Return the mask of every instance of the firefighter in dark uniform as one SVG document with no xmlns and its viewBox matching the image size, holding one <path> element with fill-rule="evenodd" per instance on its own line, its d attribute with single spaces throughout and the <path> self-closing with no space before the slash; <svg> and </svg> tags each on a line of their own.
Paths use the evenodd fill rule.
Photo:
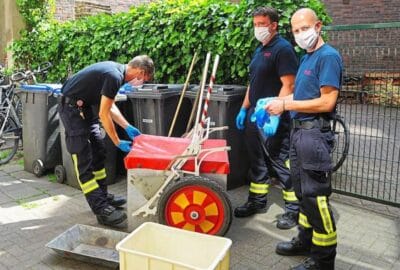
<svg viewBox="0 0 400 270">
<path fill-rule="evenodd" d="M 154 71 L 154 63 L 148 56 L 142 55 L 134 58 L 126 65 L 110 61 L 102 62 L 91 65 L 81 70 L 66 81 L 62 88 L 62 101 L 58 109 L 60 117 L 65 128 L 66 142 L 67 149 L 71 155 L 78 181 L 90 207 L 96 216 L 99 223 L 111 226 L 119 225 L 127 218 L 125 213 L 115 208 L 127 203 L 125 198 L 115 196 L 107 192 L 107 187 L 105 183 L 106 173 L 104 165 L 105 157 L 105 148 L 100 129 L 99 119 L 112 142 L 124 152 L 130 152 L 131 141 L 125 140 L 120 140 L 117 134 L 114 122 L 123 127 L 131 140 L 141 132 L 128 123 L 114 103 L 114 99 L 120 87 L 126 82 L 136 86 L 152 78 Z"/>
<path fill-rule="evenodd" d="M 282 186 L 283 198 L 285 202 L 285 213 L 278 218 L 277 228 L 288 229 L 297 225 L 298 215 L 298 202 L 292 187 L 288 162 L 289 156 L 289 140 L 290 118 L 288 113 L 282 113 L 276 136 L 260 139 L 260 131 L 255 123 L 250 121 L 250 117 L 253 113 L 258 99 L 268 97 L 285 96 L 293 93 L 294 81 L 298 66 L 298 61 L 292 45 L 278 34 L 279 15 L 275 9 L 268 7 L 259 7 L 253 13 L 253 22 L 256 39 L 262 43 L 256 49 L 250 64 L 250 83 L 240 111 L 236 119 L 236 125 L 239 130 L 245 129 L 245 138 L 251 164 L 250 173 L 250 185 L 248 199 L 245 204 L 236 208 L 234 212 L 236 217 L 246 217 L 258 213 L 265 213 L 271 176 L 276 176 Z M 261 143 L 264 143 L 269 155 L 274 161 L 273 163 L 265 155 Z"/>
<path fill-rule="evenodd" d="M 294 95 L 285 98 L 272 101 L 266 107 L 270 114 L 280 114 L 286 110 L 291 110 L 292 124 L 290 158 L 291 174 L 296 195 L 300 203 L 299 226 L 299 235 L 288 242 L 282 242 L 277 244 L 276 253 L 283 255 L 305 255 L 310 256 L 303 263 L 293 268 L 297 270 L 310 269 L 316 269 L 329 270 L 334 269 L 337 241 L 336 228 L 328 198 L 331 193 L 331 178 L 332 162 L 330 154 L 334 137 L 328 120 L 334 116 L 337 99 L 342 81 L 342 71 L 343 67 L 342 60 L 338 52 L 332 47 L 324 42 L 321 36 L 322 23 L 318 19 L 314 11 L 306 7 L 295 12 L 291 20 L 292 30 L 297 44 L 307 52 L 301 60 L 299 70 L 296 77 Z"/>
</svg>

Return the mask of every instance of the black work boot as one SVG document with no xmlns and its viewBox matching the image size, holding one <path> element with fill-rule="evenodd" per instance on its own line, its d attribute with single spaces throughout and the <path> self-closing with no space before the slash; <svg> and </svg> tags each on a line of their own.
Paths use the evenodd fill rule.
<svg viewBox="0 0 400 270">
<path fill-rule="evenodd" d="M 244 204 L 244 205 L 237 207 L 234 211 L 235 218 L 236 217 L 240 218 L 242 217 L 246 217 L 259 213 L 266 213 L 267 211 L 266 204 L 259 204 L 252 202 L 249 201 Z"/>
<path fill-rule="evenodd" d="M 107 196 L 107 201 L 110 205 L 115 207 L 119 207 L 125 204 L 126 204 L 126 199 L 122 196 L 116 196 L 113 194 L 108 193 Z"/>
<path fill-rule="evenodd" d="M 314 259 L 310 258 L 306 258 L 302 263 L 294 267 L 290 268 L 292 270 L 319 270 L 321 269 L 318 264 Z"/>
<path fill-rule="evenodd" d="M 291 241 L 278 243 L 276 249 L 276 253 L 282 255 L 287 256 L 308 255 L 310 254 L 310 248 L 309 246 L 305 246 L 298 237 L 294 237 Z"/>
<path fill-rule="evenodd" d="M 289 229 L 295 227 L 298 223 L 298 214 L 294 212 L 286 212 L 278 218 L 277 227 L 277 228 L 282 229 Z"/>
<path fill-rule="evenodd" d="M 99 223 L 104 225 L 111 226 L 117 226 L 121 223 L 127 219 L 127 215 L 123 212 L 114 208 L 113 206 L 109 205 L 108 206 L 101 210 L 96 216 Z"/>
</svg>

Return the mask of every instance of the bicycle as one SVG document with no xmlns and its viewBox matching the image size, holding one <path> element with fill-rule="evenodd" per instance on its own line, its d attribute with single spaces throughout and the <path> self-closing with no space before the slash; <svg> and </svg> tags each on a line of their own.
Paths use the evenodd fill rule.
<svg viewBox="0 0 400 270">
<path fill-rule="evenodd" d="M 333 167 L 332 171 L 335 172 L 341 167 L 345 160 L 348 154 L 350 141 L 350 133 L 347 125 L 342 116 L 337 114 L 331 121 L 331 126 L 334 136 L 333 148 L 331 152 L 332 156 L 333 163 Z"/>
<path fill-rule="evenodd" d="M 14 98 L 15 92 L 14 93 L 15 83 L 10 83 L 12 85 L 0 86 L 1 92 L 0 119 L 0 164 L 4 164 L 10 161 L 14 156 L 18 149 L 19 141 L 22 137 L 22 124 L 19 119 L 14 102 L 16 101 L 21 101 Z"/>
<path fill-rule="evenodd" d="M 345 160 L 347 156 L 349 148 L 350 140 L 350 133 L 346 123 L 345 123 L 344 119 L 341 115 L 337 114 L 334 118 L 330 120 L 331 124 L 331 130 L 333 131 L 334 137 L 333 146 L 331 152 L 332 161 L 333 163 L 332 172 L 336 171 L 341 167 Z M 264 144 L 264 138 L 261 130 L 259 134 L 259 139 L 261 143 L 262 149 L 268 160 L 276 166 L 282 168 L 282 165 L 273 160 L 270 155 Z"/>
</svg>

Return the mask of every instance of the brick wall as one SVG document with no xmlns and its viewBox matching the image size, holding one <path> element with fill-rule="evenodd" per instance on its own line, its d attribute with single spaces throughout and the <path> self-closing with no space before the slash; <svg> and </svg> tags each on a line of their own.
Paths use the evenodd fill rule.
<svg viewBox="0 0 400 270">
<path fill-rule="evenodd" d="M 112 0 L 110 1 L 101 1 L 102 3 L 107 2 L 109 2 L 110 5 L 113 13 L 130 10 L 129 9 L 129 7 L 133 5 L 137 5 L 141 4 L 148 3 L 152 2 L 152 0 L 116 0 L 112 1 Z"/>
<path fill-rule="evenodd" d="M 400 49 L 398 45 L 398 40 L 400 40 L 400 28 L 385 28 L 381 29 L 350 30 L 332 31 L 328 31 L 329 35 L 329 43 L 336 47 L 341 52 L 344 62 L 346 70 L 350 73 L 360 72 L 361 73 L 373 70 L 400 70 Z"/>
<path fill-rule="evenodd" d="M 94 14 L 103 13 L 110 14 L 112 13 L 111 8 L 109 5 L 105 5 L 84 1 L 75 1 L 75 17 L 76 19 L 82 17 L 88 16 Z"/>
<path fill-rule="evenodd" d="M 322 0 L 327 8 L 328 13 L 333 19 L 333 25 L 352 24 L 368 23 L 383 22 L 400 21 L 400 0 Z M 86 0 L 84 1 L 111 7 L 110 8 L 113 13 L 129 10 L 129 6 L 152 2 L 152 0 Z M 56 0 L 56 11 L 55 18 L 62 21 L 75 18 L 75 12 L 74 12 L 76 0 Z M 237 0 L 230 0 L 233 2 L 237 2 Z"/>
<path fill-rule="evenodd" d="M 56 3 L 55 18 L 60 21 L 64 21 L 72 19 L 76 18 L 75 17 L 75 0 L 57 0 Z"/>
<path fill-rule="evenodd" d="M 79 17 L 91 14 L 95 14 L 99 12 L 107 12 L 115 13 L 123 11 L 128 11 L 131 6 L 150 2 L 153 0 L 56 0 L 56 8 L 55 17 L 57 20 L 64 21 L 78 18 Z M 75 13 L 78 11 L 79 14 Z"/>
<path fill-rule="evenodd" d="M 334 31 L 327 31 L 330 44 L 338 48 L 344 60 L 346 74 L 351 76 L 355 75 L 359 75 L 363 76 L 366 72 L 373 71 L 400 71 L 400 49 L 398 45 L 398 40 L 400 40 L 400 28 L 385 28 L 382 29 L 348 30 Z M 343 25 L 366 24 L 396 22 L 400 21 L 400 0 L 323 0 L 329 14 L 333 20 L 332 25 Z"/>
<path fill-rule="evenodd" d="M 331 16 L 333 20 L 332 25 L 341 25 L 354 24 L 386 22 L 400 21 L 400 0 L 323 0 L 324 3 L 329 15 Z"/>
</svg>

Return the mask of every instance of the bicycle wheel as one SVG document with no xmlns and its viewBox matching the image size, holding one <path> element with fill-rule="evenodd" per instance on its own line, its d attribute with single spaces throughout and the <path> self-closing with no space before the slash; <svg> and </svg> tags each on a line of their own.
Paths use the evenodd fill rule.
<svg viewBox="0 0 400 270">
<path fill-rule="evenodd" d="M 334 133 L 334 138 L 335 138 L 333 147 L 332 152 L 333 167 L 332 172 L 337 171 L 341 166 L 345 160 L 347 156 L 349 148 L 350 135 L 349 130 L 342 116 L 336 114 L 336 118 L 332 120 L 332 129 Z"/>
<path fill-rule="evenodd" d="M 219 185 L 205 177 L 197 176 L 187 176 L 169 186 L 166 191 L 162 193 L 158 205 L 158 214 L 159 222 L 166 225 L 196 232 L 214 235 L 224 235 L 228 230 L 232 221 L 232 207 L 229 199 L 226 193 Z"/>
<path fill-rule="evenodd" d="M 17 151 L 20 137 L 21 128 L 17 126 L 16 122 L 13 118 L 9 117 L 6 119 L 4 114 L 0 114 L 0 128 L 6 120 L 6 122 L 3 131 L 0 136 L 0 164 L 4 164 L 10 161 L 14 156 Z"/>
</svg>

